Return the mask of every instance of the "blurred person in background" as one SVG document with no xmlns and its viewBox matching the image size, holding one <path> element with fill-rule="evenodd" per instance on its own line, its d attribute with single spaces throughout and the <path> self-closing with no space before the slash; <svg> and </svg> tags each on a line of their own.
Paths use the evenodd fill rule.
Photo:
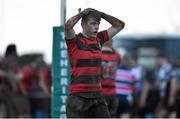
<svg viewBox="0 0 180 119">
<path fill-rule="evenodd" d="M 45 95 L 46 95 L 44 101 L 45 102 L 44 105 L 45 112 L 49 114 L 48 115 L 47 117 L 50 117 L 51 115 L 51 86 L 52 82 L 51 73 L 51 66 L 49 65 L 47 66 L 42 70 L 39 72 L 40 82 L 40 86 L 42 89 Z"/>
<path fill-rule="evenodd" d="M 23 72 L 24 76 L 22 82 L 23 82 L 24 92 L 28 97 L 30 105 L 30 109 L 31 117 L 36 118 L 46 118 L 50 117 L 49 113 L 51 112 L 49 111 L 50 105 L 49 103 L 50 99 L 50 92 L 46 83 L 46 73 L 47 65 L 43 60 L 41 56 L 37 58 L 36 59 L 36 60 L 31 62 L 31 63 L 24 66 L 23 68 Z"/>
<path fill-rule="evenodd" d="M 0 88 L 1 100 L 2 98 L 6 107 L 6 111 L 7 113 L 6 117 L 23 117 L 28 113 L 26 113 L 24 104 L 27 105 L 27 104 L 26 100 L 24 103 L 24 99 L 22 95 L 21 85 L 22 73 L 18 64 L 18 56 L 15 44 L 12 44 L 8 45 L 5 53 L 5 57 L 0 61 Z"/>
<path fill-rule="evenodd" d="M 175 110 L 175 106 L 176 92 L 176 82 L 177 78 L 176 73 L 177 72 L 173 71 L 172 66 L 168 61 L 164 53 L 160 52 L 157 56 L 157 76 L 156 74 L 157 78 L 159 87 L 160 95 L 160 99 L 159 104 L 160 116 L 162 110 L 162 116 L 165 117 L 171 117 L 171 112 L 172 114 Z"/>
<path fill-rule="evenodd" d="M 140 106 L 142 109 L 141 111 L 145 113 L 143 115 L 146 117 L 169 117 L 173 116 L 171 114 L 175 111 L 175 107 L 176 89 L 176 73 L 172 70 L 172 66 L 171 65 L 167 60 L 164 54 L 163 53 L 159 53 L 156 58 L 156 68 L 150 71 L 147 71 L 146 74 L 143 94 L 142 94 L 140 102 Z"/>
<path fill-rule="evenodd" d="M 115 77 L 116 83 L 116 93 L 119 99 L 119 104 L 117 113 L 118 115 L 118 117 L 127 118 L 129 118 L 132 110 L 132 106 L 134 101 L 133 96 L 133 95 L 135 92 L 135 80 L 136 82 L 135 76 L 132 72 L 131 60 L 131 56 L 127 54 L 123 56 L 121 63 L 118 67 L 116 71 Z"/>
<path fill-rule="evenodd" d="M 7 46 L 5 54 L 3 58 L 1 59 L 0 64 L 0 91 L 1 105 L 5 105 L 4 106 L 6 110 L 6 111 L 3 112 L 5 113 L 4 116 L 7 117 L 17 117 L 15 108 L 15 104 L 13 98 L 13 93 L 14 93 L 16 89 L 16 86 L 13 79 L 12 81 L 10 78 L 10 74 L 11 74 L 11 78 L 13 74 L 17 64 L 17 57 L 16 46 L 13 44 L 11 44 Z"/>
<path fill-rule="evenodd" d="M 156 115 L 155 114 L 159 100 L 160 99 L 159 92 L 159 86 L 157 82 L 157 79 L 155 74 L 155 70 L 154 69 L 150 69 L 145 72 L 143 87 L 144 87 L 141 96 L 140 94 L 140 98 L 138 102 L 138 116 L 141 118 L 152 118 Z"/>
<path fill-rule="evenodd" d="M 138 109 L 139 111 L 138 104 L 139 100 L 144 88 L 143 86 L 143 82 L 144 70 L 142 67 L 142 66 L 139 65 L 137 61 L 138 59 L 137 53 L 135 49 L 134 52 L 130 55 L 132 55 L 130 63 L 132 68 L 132 72 L 135 76 L 136 81 L 135 82 L 135 88 L 136 90 L 133 96 L 134 96 L 134 100 L 132 113 L 131 116 L 134 117 L 138 116 Z"/>
<path fill-rule="evenodd" d="M 102 66 L 103 70 L 101 83 L 102 87 L 102 93 L 104 96 L 107 103 L 108 107 L 109 110 L 112 118 L 116 118 L 117 116 L 118 102 L 118 98 L 116 94 L 115 79 L 115 74 L 117 67 L 120 62 L 120 56 L 112 46 L 112 44 L 108 42 L 104 44 L 102 48 Z M 107 44 L 108 43 L 110 44 Z M 105 45 L 106 44 L 108 45 Z"/>
<path fill-rule="evenodd" d="M 66 111 L 67 117 L 70 118 L 77 117 L 75 118 L 96 117 L 106 117 L 110 117 L 109 111 L 106 103 L 101 93 L 101 72 L 102 74 L 101 60 L 102 54 L 101 49 L 102 45 L 107 41 L 108 41 L 120 31 L 124 28 L 124 22 L 112 16 L 102 12 L 96 10 L 91 8 L 88 8 L 82 11 L 79 8 L 79 13 L 68 20 L 65 24 L 65 38 L 68 48 L 68 54 L 70 59 L 72 71 L 70 87 L 70 94 L 67 100 Z M 98 32 L 101 18 L 105 20 L 110 23 L 111 27 L 106 30 Z M 74 31 L 74 25 L 82 18 L 81 24 L 82 28 L 82 33 L 78 34 Z"/>
<path fill-rule="evenodd" d="M 177 88 L 176 93 L 176 104 L 175 102 L 176 106 L 176 117 L 179 118 L 180 118 L 180 56 L 178 56 L 175 61 L 173 67 L 174 71 L 176 72 L 177 78 L 176 85 L 177 87 L 176 90 Z"/>
<path fill-rule="evenodd" d="M 137 63 L 138 57 L 135 51 L 132 55 L 130 63 L 132 68 L 132 73 L 135 75 L 136 79 L 135 85 L 136 89 L 136 95 L 139 97 L 141 94 L 143 90 L 143 79 L 144 71 L 142 67 L 143 66 L 141 66 Z"/>
</svg>

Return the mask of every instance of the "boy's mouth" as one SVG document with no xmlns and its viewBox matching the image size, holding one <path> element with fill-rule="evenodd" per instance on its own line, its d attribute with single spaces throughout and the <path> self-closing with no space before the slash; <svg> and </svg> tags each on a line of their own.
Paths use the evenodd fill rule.
<svg viewBox="0 0 180 119">
<path fill-rule="evenodd" d="M 96 34 L 99 32 L 95 31 L 92 33 Z"/>
</svg>

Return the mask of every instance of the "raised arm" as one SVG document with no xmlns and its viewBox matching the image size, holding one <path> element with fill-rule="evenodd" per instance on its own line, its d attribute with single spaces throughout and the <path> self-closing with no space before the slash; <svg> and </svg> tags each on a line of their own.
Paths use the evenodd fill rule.
<svg viewBox="0 0 180 119">
<path fill-rule="evenodd" d="M 124 22 L 114 17 L 103 12 L 99 12 L 101 13 L 101 17 L 105 20 L 109 22 L 112 26 L 108 29 L 107 28 L 108 34 L 110 39 L 112 39 L 113 35 L 114 36 L 120 31 L 124 28 L 125 24 Z"/>
<path fill-rule="evenodd" d="M 71 39 L 75 38 L 76 33 L 75 33 L 74 29 L 73 29 L 76 23 L 85 15 L 89 13 L 89 11 L 92 11 L 92 9 L 86 9 L 81 12 L 81 10 L 78 11 L 80 12 L 76 15 L 72 17 L 68 20 L 67 21 L 65 24 L 65 36 L 67 39 Z"/>
<path fill-rule="evenodd" d="M 82 16 L 82 13 L 80 13 L 70 18 L 65 24 L 65 38 L 70 39 L 76 38 L 75 37 L 76 33 L 75 33 L 74 29 L 73 29 L 75 25 L 79 20 Z"/>
</svg>

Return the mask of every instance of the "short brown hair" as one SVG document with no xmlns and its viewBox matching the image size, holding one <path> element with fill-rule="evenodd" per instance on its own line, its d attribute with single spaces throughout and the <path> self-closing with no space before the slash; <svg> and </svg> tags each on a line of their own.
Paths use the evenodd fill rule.
<svg viewBox="0 0 180 119">
<path fill-rule="evenodd" d="M 82 17 L 82 22 L 87 23 L 87 21 L 91 18 L 92 18 L 97 21 L 99 22 L 101 20 L 101 16 L 99 12 L 97 11 L 90 11 L 88 14 Z"/>
</svg>

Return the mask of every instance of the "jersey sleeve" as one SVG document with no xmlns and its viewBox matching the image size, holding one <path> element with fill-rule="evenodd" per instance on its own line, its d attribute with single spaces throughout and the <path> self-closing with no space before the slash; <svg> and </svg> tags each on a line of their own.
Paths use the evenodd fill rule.
<svg viewBox="0 0 180 119">
<path fill-rule="evenodd" d="M 99 32 L 97 36 L 100 40 L 101 46 L 107 41 L 109 41 L 109 36 L 107 30 L 105 30 L 100 32 Z"/>
<path fill-rule="evenodd" d="M 65 40 L 68 46 L 69 43 L 70 44 L 74 43 L 77 36 L 76 34 L 75 38 L 71 39 L 69 39 L 65 38 Z"/>
</svg>

